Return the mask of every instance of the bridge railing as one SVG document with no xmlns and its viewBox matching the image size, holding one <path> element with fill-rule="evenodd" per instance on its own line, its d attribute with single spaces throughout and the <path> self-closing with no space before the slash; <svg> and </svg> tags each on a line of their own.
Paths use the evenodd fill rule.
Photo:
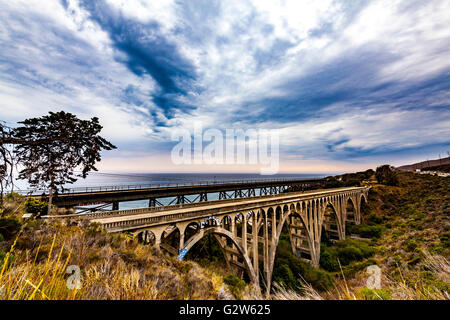
<svg viewBox="0 0 450 320">
<path fill-rule="evenodd" d="M 315 181 L 319 182 L 323 178 L 306 179 L 264 179 L 242 180 L 218 181 L 205 181 L 186 183 L 149 184 L 129 185 L 102 186 L 86 187 L 65 188 L 60 194 L 69 194 L 88 193 L 99 192 L 118 191 L 137 190 L 154 189 L 174 187 L 178 187 L 214 185 L 239 184 L 275 182 L 308 182 Z M 36 195 L 47 194 L 48 190 L 40 189 L 28 189 L 24 190 L 16 190 L 17 194 Z"/>
</svg>

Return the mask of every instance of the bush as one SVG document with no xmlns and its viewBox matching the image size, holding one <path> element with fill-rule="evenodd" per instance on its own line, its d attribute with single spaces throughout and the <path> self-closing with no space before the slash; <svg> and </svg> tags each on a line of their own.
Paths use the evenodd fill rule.
<svg viewBox="0 0 450 320">
<path fill-rule="evenodd" d="M 418 246 L 416 241 L 412 239 L 408 241 L 405 246 L 404 246 L 406 250 L 410 251 L 414 251 L 417 247 Z"/>
<path fill-rule="evenodd" d="M 19 231 L 21 227 L 21 224 L 17 219 L 13 218 L 0 218 L 0 235 L 6 240 L 8 240 L 15 236 Z"/>
<path fill-rule="evenodd" d="M 445 232 L 444 234 L 440 236 L 440 241 L 442 244 L 444 248 L 449 248 L 450 246 L 450 232 Z"/>
<path fill-rule="evenodd" d="M 346 266 L 355 261 L 360 261 L 366 258 L 368 258 L 375 254 L 375 249 L 369 246 L 367 242 L 349 239 L 345 240 L 336 241 L 336 245 L 332 246 L 327 246 L 322 243 L 321 252 L 320 263 L 321 267 L 327 271 L 332 272 L 339 271 L 339 261 L 342 266 Z"/>
<path fill-rule="evenodd" d="M 312 285 L 316 289 L 325 291 L 333 287 L 333 282 L 332 278 L 329 273 L 323 270 L 314 268 L 308 263 L 302 262 L 304 270 L 303 278 L 304 278 L 306 282 Z"/>
<path fill-rule="evenodd" d="M 33 198 L 27 198 L 27 200 L 25 202 L 25 208 L 28 213 L 32 213 L 36 215 L 41 215 L 46 213 L 47 211 L 48 206 L 47 202 L 40 201 Z"/>
<path fill-rule="evenodd" d="M 325 184 L 324 183 L 324 188 L 335 188 L 342 187 L 343 185 L 343 183 L 335 178 L 336 177 L 329 177 L 328 179 L 327 177 Z"/>
<path fill-rule="evenodd" d="M 321 248 L 320 261 L 320 266 L 324 269 L 331 272 L 340 270 L 339 269 L 339 265 L 338 260 L 336 256 L 332 250 L 328 249 L 328 247 L 322 244 Z"/>
<path fill-rule="evenodd" d="M 228 276 L 224 277 L 224 283 L 228 285 L 232 293 L 237 299 L 241 299 L 242 297 L 242 293 L 241 293 L 244 288 L 246 284 L 245 281 L 242 280 L 236 276 L 229 274 Z"/>
<path fill-rule="evenodd" d="M 383 184 L 390 186 L 398 186 L 399 183 L 398 178 L 396 173 L 391 166 L 387 165 L 384 165 L 377 168 L 375 174 L 378 183 Z"/>
<path fill-rule="evenodd" d="M 390 290 L 380 289 L 375 289 L 363 288 L 359 290 L 358 290 L 356 294 L 359 299 L 366 300 L 390 300 L 391 298 L 391 294 Z"/>
<path fill-rule="evenodd" d="M 6 257 L 7 253 L 7 252 L 0 250 L 0 270 L 1 272 L 1 268 L 6 267 L 7 268 L 11 266 L 14 262 L 16 259 L 15 255 L 14 254 L 10 254 L 8 258 L 8 261 L 5 266 L 5 261 L 4 261 Z"/>
<path fill-rule="evenodd" d="M 347 227 L 349 234 L 357 234 L 359 235 L 363 238 L 367 238 L 376 239 L 380 238 L 383 230 L 383 227 L 378 225 L 374 225 L 370 226 L 371 225 L 366 225 L 360 224 L 362 225 L 350 225 Z"/>
<path fill-rule="evenodd" d="M 21 195 L 15 192 L 10 193 L 6 194 L 5 198 L 7 201 L 11 201 L 18 202 L 22 200 L 24 196 Z"/>
<path fill-rule="evenodd" d="M 379 224 L 383 223 L 384 220 L 383 217 L 379 216 L 375 214 L 370 214 L 368 217 L 368 222 L 371 224 Z"/>
</svg>

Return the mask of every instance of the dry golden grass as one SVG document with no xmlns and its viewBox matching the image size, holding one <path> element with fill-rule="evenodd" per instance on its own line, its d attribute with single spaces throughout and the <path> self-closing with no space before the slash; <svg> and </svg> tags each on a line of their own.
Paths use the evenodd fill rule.
<svg viewBox="0 0 450 320">
<path fill-rule="evenodd" d="M 110 235 L 90 229 L 84 230 L 78 227 L 70 227 L 57 224 L 39 223 L 33 222 L 25 232 L 21 232 L 0 264 L 0 299 L 14 300 L 19 299 L 61 299 L 65 300 L 78 299 L 127 299 L 131 300 L 146 299 L 217 299 L 219 291 L 223 291 L 222 278 L 192 262 L 186 261 L 178 261 L 153 247 L 143 245 L 122 235 Z M 65 272 L 70 265 L 78 265 L 81 270 L 81 289 L 71 289 L 66 285 L 70 275 Z"/>
</svg>

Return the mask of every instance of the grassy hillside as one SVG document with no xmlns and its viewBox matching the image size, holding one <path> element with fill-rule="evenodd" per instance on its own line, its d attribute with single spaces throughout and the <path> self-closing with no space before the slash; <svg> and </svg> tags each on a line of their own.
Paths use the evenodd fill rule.
<svg viewBox="0 0 450 320">
<path fill-rule="evenodd" d="M 368 205 L 363 208 L 363 224 L 347 229 L 347 239 L 351 233 L 367 239 L 361 240 L 349 239 L 332 244 L 323 239 L 320 266 L 316 272 L 322 272 L 322 278 L 331 277 L 332 285 L 327 279 L 325 287 L 323 281 L 318 283 L 314 278 L 304 280 L 301 284 L 290 282 L 288 277 L 278 277 L 278 281 L 284 286 L 273 297 L 283 299 L 294 299 L 307 297 L 333 299 L 449 299 L 450 285 L 450 178 L 445 178 L 409 173 L 397 173 L 398 186 L 388 186 L 375 184 L 370 191 Z M 382 280 L 382 290 L 371 290 L 366 288 L 366 282 L 369 276 L 366 272 L 366 268 L 371 265 L 376 265 L 381 268 Z M 290 259 L 300 266 L 302 262 L 287 251 L 281 255 L 291 255 Z M 275 269 L 278 275 L 286 272 Z M 292 262 L 286 266 L 291 269 Z M 304 284 L 309 281 L 310 287 Z"/>
<path fill-rule="evenodd" d="M 7 209 L 0 221 L 0 299 L 233 299 L 231 291 L 224 281 L 222 276 L 201 267 L 197 263 L 189 261 L 179 261 L 152 246 L 141 244 L 124 234 L 108 234 L 95 225 L 84 228 L 39 220 L 23 221 L 20 217 L 23 212 L 23 200 L 10 198 L 6 205 Z M 66 284 L 72 274 L 66 274 L 67 267 L 71 265 L 79 266 L 81 271 L 81 289 L 72 291 Z M 253 293 L 246 288 L 239 291 L 241 298 L 250 298 Z"/>
<path fill-rule="evenodd" d="M 27 211 L 40 209 L 40 203 L 25 203 L 23 197 L 9 196 L 1 213 L 0 224 L 0 299 L 216 299 L 233 298 L 246 299 L 259 297 L 249 284 L 232 274 L 223 262 L 222 254 L 213 238 L 204 238 L 186 257 L 187 261 L 180 262 L 151 246 L 141 244 L 126 235 L 107 234 L 94 225 L 83 228 L 38 220 L 24 221 L 20 218 L 27 204 Z M 348 228 L 347 240 L 334 242 L 324 237 L 322 243 L 320 269 L 315 269 L 292 254 L 288 235 L 286 229 L 281 236 L 274 267 L 272 299 L 449 299 L 450 279 L 450 179 L 411 173 L 398 173 L 398 186 L 374 184 L 369 195 L 369 202 L 363 209 L 363 225 Z M 330 179 L 330 185 L 348 184 L 355 185 L 374 180 L 374 171 Z M 382 273 L 382 289 L 375 290 L 367 289 L 366 282 L 369 276 L 366 272 L 367 266 L 378 265 Z M 70 277 L 65 271 L 69 265 L 79 265 L 82 275 L 82 287 L 78 290 L 69 289 L 66 284 Z M 363 239 L 351 239 L 350 234 L 357 235 Z"/>
</svg>

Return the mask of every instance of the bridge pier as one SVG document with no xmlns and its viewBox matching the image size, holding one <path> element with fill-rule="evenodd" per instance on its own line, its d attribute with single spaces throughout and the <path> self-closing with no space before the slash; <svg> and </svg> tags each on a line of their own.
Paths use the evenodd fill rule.
<svg viewBox="0 0 450 320">
<path fill-rule="evenodd" d="M 117 201 L 115 202 L 113 202 L 112 205 L 112 210 L 119 210 L 119 202 Z"/>
<path fill-rule="evenodd" d="M 242 214 L 242 245 L 244 253 L 247 254 L 248 249 L 247 244 L 248 241 L 247 236 L 247 218 L 246 214 Z"/>
<path fill-rule="evenodd" d="M 252 250 L 253 266 L 256 276 L 257 281 L 257 285 L 259 285 L 259 252 L 258 229 L 258 223 L 257 218 L 258 220 L 257 212 L 254 212 L 252 216 Z"/>
</svg>

